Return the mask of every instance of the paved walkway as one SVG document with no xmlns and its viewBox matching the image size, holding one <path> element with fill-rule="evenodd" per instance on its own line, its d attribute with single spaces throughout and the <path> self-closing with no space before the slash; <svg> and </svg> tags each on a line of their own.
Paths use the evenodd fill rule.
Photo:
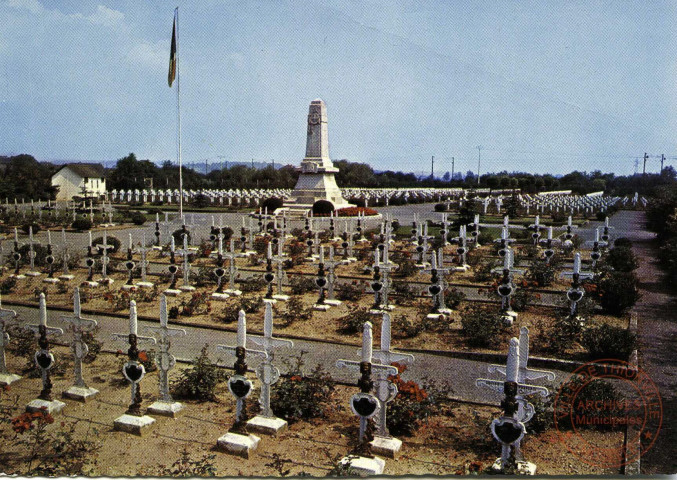
<svg viewBox="0 0 677 480">
<path fill-rule="evenodd" d="M 639 364 L 650 376 L 657 386 L 662 396 L 663 416 L 662 429 L 654 446 L 641 459 L 641 474 L 673 474 L 677 472 L 677 458 L 674 453 L 677 442 L 677 358 L 675 354 L 677 347 L 677 296 L 663 280 L 663 275 L 656 257 L 658 246 L 653 233 L 645 231 L 645 216 L 643 212 L 621 211 L 613 217 L 611 224 L 617 228 L 612 233 L 614 239 L 623 236 L 633 240 L 633 250 L 640 260 L 640 266 L 637 272 L 640 283 L 641 298 L 634 309 L 638 316 Z"/>
</svg>

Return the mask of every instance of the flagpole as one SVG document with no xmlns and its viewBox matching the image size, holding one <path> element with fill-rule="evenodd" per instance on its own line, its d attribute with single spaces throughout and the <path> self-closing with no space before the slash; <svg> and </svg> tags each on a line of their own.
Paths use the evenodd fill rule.
<svg viewBox="0 0 677 480">
<path fill-rule="evenodd" d="M 179 189 L 180 193 L 179 206 L 179 215 L 183 223 L 183 192 L 182 169 L 181 144 L 181 126 L 180 103 L 180 58 L 179 51 L 180 47 L 179 34 L 179 20 L 178 5 L 175 10 L 176 26 L 176 64 L 177 86 L 177 106 L 178 128 L 178 153 L 179 175 Z"/>
</svg>

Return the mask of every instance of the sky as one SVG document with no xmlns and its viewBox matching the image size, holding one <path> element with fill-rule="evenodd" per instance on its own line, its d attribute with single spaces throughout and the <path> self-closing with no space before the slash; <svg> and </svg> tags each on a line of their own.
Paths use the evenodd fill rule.
<svg viewBox="0 0 677 480">
<path fill-rule="evenodd" d="M 647 172 L 659 171 L 661 153 L 677 167 L 677 2 L 671 0 L 465 1 L 286 0 L 188 1 L 74 1 L 0 0 L 0 156 L 27 153 L 44 162 L 61 160 L 111 162 L 132 152 L 142 159 L 177 161 L 177 83 L 170 89 L 167 82 L 173 7 L 179 5 L 181 147 L 183 162 L 268 161 L 298 165 L 305 154 L 306 117 L 310 100 L 321 98 L 327 103 L 331 158 L 368 163 L 377 170 L 430 171 L 431 157 L 435 156 L 435 174 L 454 170 L 476 172 L 481 157 L 480 173 L 503 170 L 561 174 L 574 170 L 633 174 L 636 160 L 648 152 Z"/>
</svg>

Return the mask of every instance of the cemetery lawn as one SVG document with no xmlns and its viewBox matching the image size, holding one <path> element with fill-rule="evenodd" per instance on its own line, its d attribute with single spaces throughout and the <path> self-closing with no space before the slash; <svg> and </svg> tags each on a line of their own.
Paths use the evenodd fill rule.
<svg viewBox="0 0 677 480">
<path fill-rule="evenodd" d="M 3 447 L 0 453 L 0 470 L 7 474 L 30 475 L 40 471 L 42 475 L 81 474 L 91 476 L 154 476 L 171 475 L 172 464 L 180 459 L 184 448 L 191 461 L 213 466 L 217 476 L 279 476 L 281 471 L 275 468 L 275 460 L 293 476 L 304 472 L 314 476 L 326 476 L 339 458 L 350 452 L 353 440 L 357 435 L 357 418 L 349 411 L 348 400 L 358 388 L 339 384 L 334 390 L 325 415 L 321 418 L 294 423 L 276 438 L 264 436 L 258 449 L 248 460 L 215 451 L 216 440 L 227 431 L 234 419 L 234 402 L 223 382 L 217 388 L 217 402 L 198 403 L 184 400 L 185 407 L 175 420 L 156 416 L 156 422 L 140 437 L 112 430 L 113 420 L 124 413 L 129 402 L 129 388 L 119 372 L 126 356 L 101 353 L 93 363 L 85 365 L 85 379 L 90 386 L 100 390 L 100 394 L 84 404 L 66 399 L 66 407 L 45 430 L 46 435 L 58 435 L 75 425 L 70 443 L 87 440 L 87 451 L 78 458 L 45 458 L 43 449 L 38 448 L 31 466 L 45 469 L 28 471 L 28 462 L 32 449 L 18 442 L 31 438 L 29 433 L 16 434 L 5 420 L 0 425 Z M 500 408 L 462 403 L 451 403 L 442 407 L 442 413 L 431 418 L 411 437 L 399 436 L 404 443 L 398 460 L 387 460 L 384 475 L 410 475 L 423 474 L 450 475 L 489 467 L 500 452 L 500 447 L 490 436 L 488 425 L 500 412 Z M 577 459 L 560 440 L 554 429 L 538 434 L 528 434 L 522 446 L 526 458 L 537 465 L 539 474 L 563 475 L 580 474 L 618 474 L 620 471 L 591 467 Z M 12 418 L 23 412 L 24 405 L 38 395 L 41 379 L 25 377 L 0 396 L 3 406 L 15 402 L 3 419 Z M 619 446 L 623 444 L 623 431 L 607 433 L 585 431 L 568 447 L 579 451 L 589 447 Z M 65 347 L 55 347 L 52 352 L 65 369 L 66 376 L 53 376 L 53 392 L 56 399 L 72 382 L 71 352 Z M 151 371 L 140 384 L 145 407 L 157 396 L 157 373 Z M 8 361 L 10 371 L 20 371 L 26 360 L 10 354 Z M 186 365 L 178 363 L 170 378 L 175 379 Z M 254 412 L 256 391 L 249 401 L 250 413 Z"/>
</svg>

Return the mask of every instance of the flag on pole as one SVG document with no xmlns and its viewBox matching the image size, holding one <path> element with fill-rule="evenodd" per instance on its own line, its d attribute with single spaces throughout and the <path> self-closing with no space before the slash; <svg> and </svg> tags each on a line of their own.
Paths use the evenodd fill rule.
<svg viewBox="0 0 677 480">
<path fill-rule="evenodd" d="M 173 28 L 172 35 L 170 57 L 169 61 L 168 82 L 170 89 L 172 84 L 176 77 L 177 58 L 176 31 L 176 12 L 175 14 L 173 24 Z"/>
</svg>

